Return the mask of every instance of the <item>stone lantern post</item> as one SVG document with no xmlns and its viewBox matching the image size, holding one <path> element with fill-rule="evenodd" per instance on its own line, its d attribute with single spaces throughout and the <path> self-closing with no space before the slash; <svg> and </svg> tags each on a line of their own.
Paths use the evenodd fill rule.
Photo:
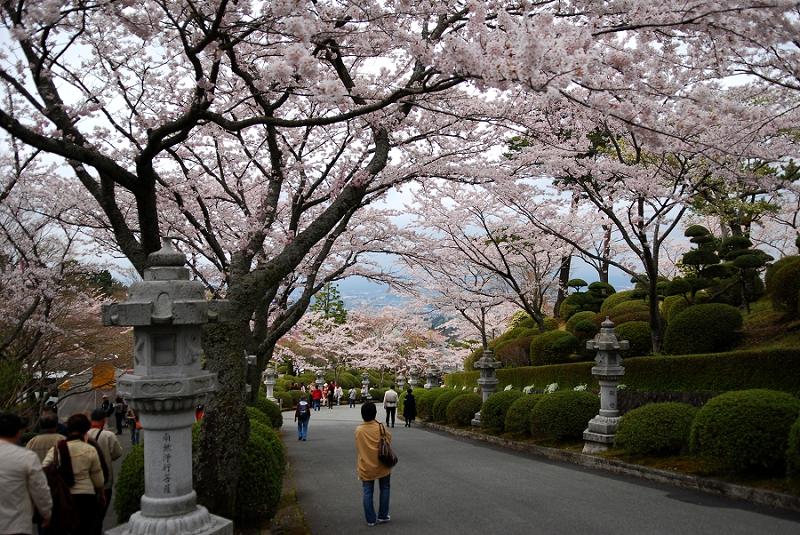
<svg viewBox="0 0 800 535">
<path fill-rule="evenodd" d="M 139 414 L 144 434 L 145 491 L 141 501 L 141 510 L 131 516 L 129 522 L 107 531 L 113 535 L 185 534 L 233 534 L 232 521 L 210 514 L 206 508 L 198 505 L 192 485 L 192 443 L 191 430 L 196 406 L 205 403 L 216 388 L 216 374 L 203 371 L 200 364 L 202 324 L 217 319 L 215 304 L 206 301 L 203 283 L 190 281 L 184 255 L 174 250 L 166 239 L 161 249 L 149 255 L 143 281 L 132 284 L 128 301 L 104 306 L 102 312 L 104 325 L 132 326 L 134 330 L 134 371 L 119 378 L 117 390 Z"/>
<path fill-rule="evenodd" d="M 430 365 L 426 373 L 427 381 L 424 387 L 426 389 L 431 389 L 439 386 L 438 376 L 439 370 L 434 365 Z"/>
<path fill-rule="evenodd" d="M 613 322 L 607 318 L 601 325 L 601 329 L 594 339 L 587 342 L 587 349 L 597 350 L 596 364 L 591 371 L 593 376 L 597 377 L 600 386 L 601 404 L 599 414 L 589 421 L 588 427 L 583 434 L 585 443 L 583 453 L 594 453 L 608 450 L 613 443 L 617 427 L 620 420 L 617 401 L 617 386 L 624 373 L 620 351 L 628 349 L 629 343 L 625 340 L 619 341 L 615 335 Z"/>
<path fill-rule="evenodd" d="M 418 382 L 417 378 L 413 372 L 409 372 L 409 374 L 408 385 L 413 389 L 417 386 Z"/>
<path fill-rule="evenodd" d="M 317 370 L 315 374 L 316 376 L 315 384 L 316 384 L 318 389 L 321 389 L 325 381 L 324 380 L 324 371 L 322 370 Z"/>
<path fill-rule="evenodd" d="M 362 382 L 361 380 L 362 387 L 366 387 L 368 390 L 370 385 L 370 380 L 369 376 L 367 372 L 363 372 L 365 373 L 362 373 Z"/>
<path fill-rule="evenodd" d="M 402 392 L 405 388 L 406 379 L 402 372 L 401 371 L 396 377 L 396 382 L 397 388 Z"/>
<path fill-rule="evenodd" d="M 267 365 L 265 372 L 264 371 L 265 378 L 264 382 L 266 390 L 266 397 L 269 401 L 278 402 L 274 396 L 274 387 L 276 383 L 277 373 L 277 368 L 273 365 Z"/>
<path fill-rule="evenodd" d="M 499 381 L 496 376 L 496 369 L 500 367 L 502 363 L 494 359 L 492 349 L 484 349 L 482 357 L 473 364 L 474 368 L 480 370 L 480 376 L 477 382 L 481 389 L 482 400 L 485 402 L 491 394 L 495 392 Z M 470 424 L 477 427 L 481 426 L 480 410 L 475 415 Z"/>
</svg>

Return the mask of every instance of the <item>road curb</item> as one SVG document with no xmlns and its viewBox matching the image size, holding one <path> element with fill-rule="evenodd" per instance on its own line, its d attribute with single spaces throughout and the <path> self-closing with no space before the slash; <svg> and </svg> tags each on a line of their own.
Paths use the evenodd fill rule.
<svg viewBox="0 0 800 535">
<path fill-rule="evenodd" d="M 672 485 L 681 488 L 701 491 L 705 493 L 796 512 L 800 512 L 800 497 L 772 491 L 752 488 L 715 479 L 683 474 L 626 463 L 622 461 L 536 445 L 461 429 L 457 429 L 435 423 L 418 421 L 419 425 L 426 428 L 460 437 L 487 443 L 522 453 L 557 461 L 565 462 L 592 469 L 602 470 L 610 473 L 635 477 L 650 481 Z"/>
</svg>

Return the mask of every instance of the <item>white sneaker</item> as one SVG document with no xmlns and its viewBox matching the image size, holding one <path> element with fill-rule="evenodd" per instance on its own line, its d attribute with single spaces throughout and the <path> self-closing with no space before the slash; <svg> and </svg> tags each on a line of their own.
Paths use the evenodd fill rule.
<svg viewBox="0 0 800 535">
<path fill-rule="evenodd" d="M 377 522 L 381 524 L 383 523 L 387 523 L 391 521 L 390 515 L 386 515 L 388 516 L 384 519 L 379 518 L 378 517 Z"/>
</svg>

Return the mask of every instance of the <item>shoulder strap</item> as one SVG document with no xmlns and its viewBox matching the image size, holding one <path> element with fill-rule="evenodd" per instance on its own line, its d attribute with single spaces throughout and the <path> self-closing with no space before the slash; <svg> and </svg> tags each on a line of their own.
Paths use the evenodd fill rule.
<svg viewBox="0 0 800 535">
<path fill-rule="evenodd" d="M 97 429 L 97 434 L 95 436 L 94 440 L 97 442 L 102 432 L 102 429 Z"/>
</svg>

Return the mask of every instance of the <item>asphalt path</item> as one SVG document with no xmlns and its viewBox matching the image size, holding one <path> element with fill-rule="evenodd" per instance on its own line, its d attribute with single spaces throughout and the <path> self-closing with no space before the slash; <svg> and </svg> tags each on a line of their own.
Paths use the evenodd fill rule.
<svg viewBox="0 0 800 535">
<path fill-rule="evenodd" d="M 292 413 L 285 413 L 282 432 L 295 480 L 298 500 L 314 535 L 389 533 L 453 535 L 482 534 L 651 534 L 800 535 L 800 514 L 788 513 L 695 492 L 540 459 L 417 427 L 405 428 L 401 419 L 393 430 L 393 448 L 400 459 L 391 476 L 391 523 L 367 527 L 361 503 L 361 485 L 355 473 L 354 429 L 360 422 L 360 408 L 337 407 L 312 412 L 307 442 L 298 441 Z M 384 413 L 379 406 L 379 419 Z"/>
</svg>

